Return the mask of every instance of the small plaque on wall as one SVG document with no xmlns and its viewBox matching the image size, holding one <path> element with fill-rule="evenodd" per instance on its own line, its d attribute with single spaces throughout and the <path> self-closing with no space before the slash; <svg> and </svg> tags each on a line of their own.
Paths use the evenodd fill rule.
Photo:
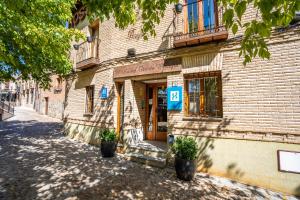
<svg viewBox="0 0 300 200">
<path fill-rule="evenodd" d="M 107 99 L 108 97 L 108 91 L 107 87 L 103 86 L 100 91 L 100 98 L 103 99 Z"/>
<path fill-rule="evenodd" d="M 280 150 L 279 149 L 277 153 L 278 155 L 278 165 L 279 171 L 285 172 L 296 173 L 300 173 L 300 152 L 288 151 Z"/>
</svg>

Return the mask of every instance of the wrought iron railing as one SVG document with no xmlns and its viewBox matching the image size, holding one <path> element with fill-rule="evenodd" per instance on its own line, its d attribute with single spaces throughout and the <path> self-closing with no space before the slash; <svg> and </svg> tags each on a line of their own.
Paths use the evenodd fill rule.
<svg viewBox="0 0 300 200">
<path fill-rule="evenodd" d="M 98 38 L 94 38 L 92 42 L 90 42 L 86 41 L 80 44 L 76 54 L 76 63 L 79 63 L 83 61 L 87 60 L 91 58 L 99 58 L 99 48 L 100 40 Z"/>
<path fill-rule="evenodd" d="M 209 26 L 205 26 L 206 17 L 202 9 L 197 11 L 199 12 L 194 15 L 194 16 L 190 13 L 188 13 L 188 8 L 192 7 L 196 9 L 199 9 L 199 3 L 203 3 L 205 1 L 209 1 L 207 0 L 201 0 L 193 3 L 183 5 L 183 9 L 181 13 L 177 13 L 175 19 L 174 44 L 178 41 L 188 40 L 191 39 L 199 37 L 203 37 L 216 34 L 223 33 L 227 32 L 222 22 L 223 18 L 223 7 L 217 7 L 217 3 L 214 3 L 214 12 L 213 21 L 209 23 Z M 193 7 L 196 3 L 197 7 Z"/>
<path fill-rule="evenodd" d="M 14 114 L 14 107 L 9 101 L 8 103 L 3 101 L 0 101 L 0 110 L 3 111 L 13 114 Z"/>
</svg>

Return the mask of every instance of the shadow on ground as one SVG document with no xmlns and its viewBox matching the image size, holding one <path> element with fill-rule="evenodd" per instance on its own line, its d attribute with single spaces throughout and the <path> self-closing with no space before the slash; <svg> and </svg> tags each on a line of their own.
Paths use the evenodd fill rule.
<svg viewBox="0 0 300 200">
<path fill-rule="evenodd" d="M 176 177 L 173 169 L 159 169 L 147 167 L 128 161 L 120 156 L 110 159 L 104 159 L 100 157 L 98 148 L 74 141 L 63 136 L 61 133 L 62 124 L 54 122 L 41 122 L 33 120 L 25 121 L 14 121 L 2 123 L 0 131 L 0 199 L 64 199 L 73 197 L 73 199 L 247 199 L 252 198 L 256 191 L 249 190 L 245 191 L 234 187 L 228 187 L 216 184 L 216 179 L 207 175 L 202 174 L 198 174 L 195 180 L 190 183 L 179 181 Z"/>
</svg>

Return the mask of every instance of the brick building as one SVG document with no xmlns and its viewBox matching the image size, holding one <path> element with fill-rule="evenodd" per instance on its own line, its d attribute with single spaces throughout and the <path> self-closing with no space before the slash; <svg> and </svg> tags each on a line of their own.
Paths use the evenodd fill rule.
<svg viewBox="0 0 300 200">
<path fill-rule="evenodd" d="M 156 28 L 157 37 L 144 41 L 140 31 L 140 22 L 122 31 L 115 27 L 114 18 L 100 23 L 96 21 L 90 24 L 87 19 L 74 19 L 74 25 L 88 35 L 91 40 L 74 43 L 74 48 L 71 53 L 75 71 L 68 79 L 66 85 L 65 122 L 65 131 L 69 136 L 93 144 L 99 144 L 98 132 L 102 127 L 115 128 L 120 136 L 120 142 L 126 155 L 132 159 L 140 160 L 160 166 L 172 161 L 166 152 L 168 136 L 188 135 L 197 138 L 201 152 L 198 157 L 198 169 L 209 173 L 227 177 L 239 181 L 293 194 L 300 194 L 300 175 L 296 173 L 283 172 L 281 161 L 278 156 L 285 152 L 300 152 L 300 61 L 299 57 L 300 35 L 300 27 L 297 23 L 285 29 L 274 29 L 268 47 L 272 55 L 270 60 L 254 59 L 248 66 L 243 66 L 239 51 L 241 32 L 234 35 L 222 26 L 222 8 L 217 8 L 213 1 L 204 0 L 184 6 L 182 13 L 174 13 L 174 5 L 169 6 L 162 21 Z M 249 7 L 242 22 L 246 22 L 257 17 L 256 11 Z M 84 7 L 77 12 L 85 13 Z"/>
<path fill-rule="evenodd" d="M 63 78 L 56 75 L 52 75 L 51 78 L 51 85 L 49 89 L 38 88 L 36 96 L 35 109 L 38 113 L 42 114 L 47 115 L 54 118 L 63 119 L 64 110 L 65 90 L 65 82 Z"/>
</svg>

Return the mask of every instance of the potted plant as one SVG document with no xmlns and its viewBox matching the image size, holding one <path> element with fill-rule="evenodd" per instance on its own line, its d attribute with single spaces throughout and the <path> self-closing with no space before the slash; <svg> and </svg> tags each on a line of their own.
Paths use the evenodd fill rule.
<svg viewBox="0 0 300 200">
<path fill-rule="evenodd" d="M 192 180 L 196 171 L 196 157 L 198 152 L 197 143 L 194 138 L 188 137 L 182 137 L 182 136 L 176 138 L 174 143 L 171 148 L 173 153 L 175 154 L 175 164 L 174 162 L 176 173 L 178 178 L 182 180 L 188 181 Z"/>
<path fill-rule="evenodd" d="M 101 153 L 103 157 L 112 157 L 116 154 L 115 153 L 117 146 L 117 136 L 114 130 L 107 129 L 103 129 L 100 133 L 101 145 Z"/>
</svg>

